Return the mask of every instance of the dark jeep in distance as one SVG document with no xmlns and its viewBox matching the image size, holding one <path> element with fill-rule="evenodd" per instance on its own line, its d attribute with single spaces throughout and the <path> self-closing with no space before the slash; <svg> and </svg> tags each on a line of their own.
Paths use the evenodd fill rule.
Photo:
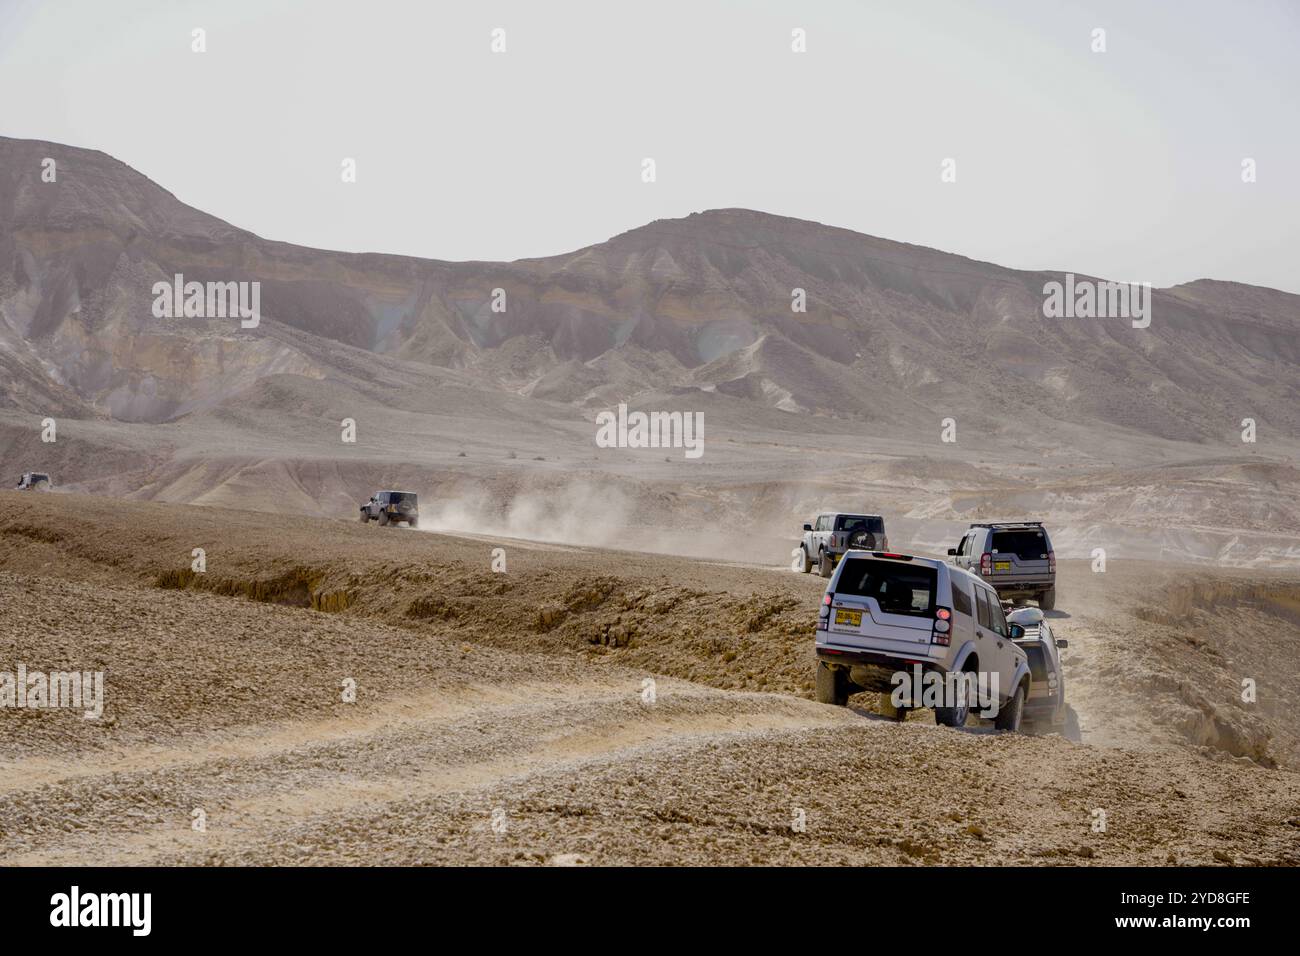
<svg viewBox="0 0 1300 956">
<path fill-rule="evenodd" d="M 23 474 L 19 482 L 16 487 L 16 490 L 38 490 L 47 491 L 51 488 L 52 483 L 48 474 L 42 473 L 29 472 Z"/>
<path fill-rule="evenodd" d="M 418 497 L 416 493 L 391 490 L 385 490 L 377 493 L 367 502 L 360 507 L 360 521 L 365 524 L 374 519 L 381 526 L 405 522 L 412 528 L 418 527 Z"/>
</svg>

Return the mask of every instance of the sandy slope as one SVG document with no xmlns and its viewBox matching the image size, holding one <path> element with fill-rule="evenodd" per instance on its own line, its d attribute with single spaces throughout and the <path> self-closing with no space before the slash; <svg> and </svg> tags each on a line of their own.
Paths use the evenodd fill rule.
<svg viewBox="0 0 1300 956">
<path fill-rule="evenodd" d="M 1119 564 L 1096 576 L 1081 562 L 1063 565 L 1058 632 L 1071 640 L 1065 679 L 1083 718 L 1084 742 L 950 731 L 919 715 L 899 726 L 862 709 L 838 710 L 810 702 L 809 621 L 822 583 L 781 569 L 598 550 L 441 536 L 335 522 L 81 497 L 0 495 L 0 667 L 106 669 L 108 705 L 100 722 L 66 712 L 0 710 L 0 851 L 7 862 L 428 863 L 934 862 L 1300 862 L 1300 793 L 1289 693 L 1300 655 L 1291 607 L 1295 578 L 1217 572 L 1201 590 L 1179 591 L 1175 566 Z M 1257 706 L 1234 704 L 1235 678 L 1263 663 Z M 1218 625 L 1269 625 L 1244 646 Z M 191 548 L 207 548 L 207 574 L 187 576 Z M 491 547 L 506 548 L 507 573 L 490 571 Z M 1093 809 L 1107 811 L 1107 832 L 1092 832 Z M 340 700 L 345 679 L 357 682 L 356 703 Z M 205 811 L 206 832 L 190 828 L 194 809 Z"/>
</svg>

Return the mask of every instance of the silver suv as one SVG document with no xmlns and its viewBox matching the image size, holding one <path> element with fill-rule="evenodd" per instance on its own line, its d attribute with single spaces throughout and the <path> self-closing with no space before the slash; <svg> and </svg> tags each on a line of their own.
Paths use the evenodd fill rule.
<svg viewBox="0 0 1300 956">
<path fill-rule="evenodd" d="M 812 524 L 803 524 L 803 534 L 797 557 L 803 572 L 808 574 L 815 564 L 822 577 L 829 578 L 844 553 L 852 548 L 871 551 L 876 550 L 888 551 L 889 543 L 885 532 L 884 519 L 880 515 L 836 512 L 825 512 L 818 515 Z"/>
<path fill-rule="evenodd" d="M 973 523 L 957 547 L 947 550 L 953 564 L 977 574 L 994 587 L 1003 599 L 1029 597 L 1035 599 L 1043 610 L 1052 610 L 1055 605 L 1056 561 L 1049 535 L 1040 521 Z"/>
<path fill-rule="evenodd" d="M 1009 611 L 1006 615 L 1015 643 L 1026 652 L 1032 679 L 1023 717 L 1024 725 L 1032 732 L 1061 732 L 1075 741 L 1080 738 L 1077 716 L 1067 703 L 1064 674 L 1059 650 L 1069 647 L 1066 639 L 1056 637 L 1041 609 L 1033 607 L 1021 607 Z"/>
<path fill-rule="evenodd" d="M 963 727 L 978 700 L 983 716 L 994 718 L 997 728 L 1018 732 L 1030 690 L 1031 677 L 1027 654 L 1013 641 L 1024 629 L 1008 624 L 995 591 L 982 578 L 937 559 L 883 552 L 850 551 L 845 554 L 825 592 L 816 627 L 816 700 L 843 706 L 851 694 L 860 690 L 888 694 L 896 717 L 915 707 L 933 707 L 938 724 Z"/>
</svg>

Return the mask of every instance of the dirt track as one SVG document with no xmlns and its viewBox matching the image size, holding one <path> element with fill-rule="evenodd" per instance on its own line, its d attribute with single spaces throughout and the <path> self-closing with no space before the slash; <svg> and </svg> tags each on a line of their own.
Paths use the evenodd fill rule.
<svg viewBox="0 0 1300 956">
<path fill-rule="evenodd" d="M 333 521 L 58 495 L 0 494 L 0 668 L 106 670 L 107 704 L 98 722 L 69 711 L 0 710 L 0 854 L 7 863 L 962 863 L 1045 862 L 1134 863 L 1300 863 L 1300 793 L 1292 706 L 1298 662 L 1294 577 L 1213 572 L 1199 590 L 1181 590 L 1170 565 L 1116 566 L 1097 576 L 1083 563 L 1063 563 L 1057 633 L 1068 638 L 1066 685 L 1081 714 L 1085 742 L 945 730 L 921 714 L 904 724 L 812 703 L 809 623 L 823 582 L 782 570 L 598 550 L 464 539 Z M 1241 675 L 1259 679 L 1260 703 L 1252 710 L 1234 702 Z M 188 572 L 194 547 L 206 549 L 206 573 Z M 493 574 L 491 548 L 504 547 L 508 571 Z M 1106 832 L 1093 832 L 1093 809 L 1106 810 Z M 345 680 L 356 681 L 356 703 L 341 700 Z M 203 833 L 190 826 L 196 808 L 207 816 Z"/>
</svg>

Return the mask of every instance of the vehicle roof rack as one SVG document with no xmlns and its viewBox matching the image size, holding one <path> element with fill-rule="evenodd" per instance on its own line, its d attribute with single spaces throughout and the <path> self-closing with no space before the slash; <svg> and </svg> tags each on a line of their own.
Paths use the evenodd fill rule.
<svg viewBox="0 0 1300 956">
<path fill-rule="evenodd" d="M 969 527 L 974 528 L 1005 528 L 1028 527 L 1043 527 L 1043 521 L 1006 521 L 1004 522 L 975 522 L 970 524 Z"/>
</svg>

